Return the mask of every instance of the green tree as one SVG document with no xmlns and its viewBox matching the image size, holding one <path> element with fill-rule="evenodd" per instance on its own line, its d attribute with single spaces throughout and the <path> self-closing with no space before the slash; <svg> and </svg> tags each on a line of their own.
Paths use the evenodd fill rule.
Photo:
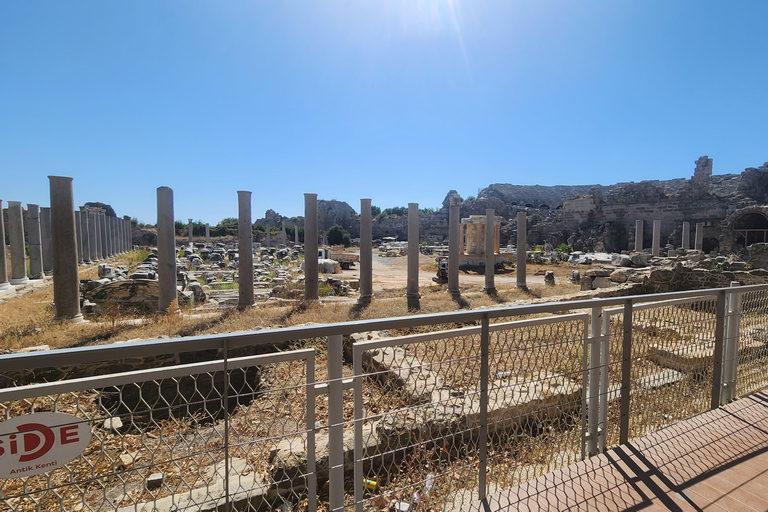
<svg viewBox="0 0 768 512">
<path fill-rule="evenodd" d="M 348 248 L 351 244 L 351 237 L 349 233 L 342 226 L 338 225 L 334 225 L 328 232 L 328 240 L 329 244 L 334 245 L 343 245 Z"/>
<path fill-rule="evenodd" d="M 238 233 L 238 219 L 234 218 L 225 218 L 220 221 L 217 225 L 210 228 L 211 235 L 216 237 L 225 236 L 236 236 Z"/>
<path fill-rule="evenodd" d="M 372 218 L 376 218 L 381 212 L 381 208 L 377 206 L 373 205 L 371 207 L 371 212 Z"/>
</svg>

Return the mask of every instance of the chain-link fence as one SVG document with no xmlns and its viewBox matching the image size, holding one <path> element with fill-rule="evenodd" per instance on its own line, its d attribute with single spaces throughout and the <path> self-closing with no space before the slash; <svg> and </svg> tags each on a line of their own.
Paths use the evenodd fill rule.
<svg viewBox="0 0 768 512">
<path fill-rule="evenodd" d="M 768 306 L 768 286 L 752 286 L 658 295 L 545 304 L 195 338 L 0 357 L 0 370 L 6 383 L 23 374 L 26 381 L 0 391 L 0 509 L 13 511 L 298 510 L 451 510 L 504 491 L 616 445 L 657 430 L 767 385 L 768 337 L 764 320 Z M 78 367 L 78 371 L 50 383 L 35 382 L 35 376 L 50 376 L 54 365 Z M 126 371 L 126 360 L 152 357 L 149 369 Z M 179 353 L 208 354 L 210 360 L 186 364 Z"/>
</svg>

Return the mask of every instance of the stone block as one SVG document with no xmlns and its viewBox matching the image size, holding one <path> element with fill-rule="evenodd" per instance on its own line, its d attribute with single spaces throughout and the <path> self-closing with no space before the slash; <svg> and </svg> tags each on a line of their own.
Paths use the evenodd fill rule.
<svg viewBox="0 0 768 512">
<path fill-rule="evenodd" d="M 632 264 L 632 266 L 637 267 L 648 267 L 648 257 L 645 253 L 637 252 L 632 254 L 630 257 Z"/>
<path fill-rule="evenodd" d="M 615 283 L 611 281 L 610 277 L 595 277 L 592 281 L 592 285 L 593 289 L 603 288 L 607 288 L 612 287 L 616 285 Z"/>
<path fill-rule="evenodd" d="M 623 283 L 628 281 L 628 274 L 626 271 L 622 270 L 617 270 L 613 272 L 612 272 L 610 276 L 611 281 L 617 283 Z"/>
<path fill-rule="evenodd" d="M 618 267 L 632 267 L 632 260 L 628 255 L 624 254 L 613 254 L 611 263 Z"/>
</svg>

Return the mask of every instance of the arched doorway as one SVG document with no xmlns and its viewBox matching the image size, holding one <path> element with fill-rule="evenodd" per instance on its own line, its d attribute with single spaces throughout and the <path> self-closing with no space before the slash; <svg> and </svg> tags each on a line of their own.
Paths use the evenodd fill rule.
<svg viewBox="0 0 768 512">
<path fill-rule="evenodd" d="M 735 243 L 743 245 L 745 247 L 755 243 L 763 243 L 768 242 L 768 217 L 761 213 L 757 212 L 750 212 L 742 215 L 734 221 L 733 228 L 735 236 Z"/>
</svg>

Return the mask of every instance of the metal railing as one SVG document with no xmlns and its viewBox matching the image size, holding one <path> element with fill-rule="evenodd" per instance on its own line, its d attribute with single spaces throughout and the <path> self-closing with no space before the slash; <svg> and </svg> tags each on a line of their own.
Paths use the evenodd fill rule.
<svg viewBox="0 0 768 512">
<path fill-rule="evenodd" d="M 62 413 L 91 430 L 90 440 L 80 455 L 43 473 L 0 479 L 0 509 L 17 510 L 293 510 L 453 509 L 501 491 L 767 386 L 765 365 L 768 361 L 768 284 L 720 289 L 532 305 L 242 333 L 0 356 L 0 376 L 45 375 L 49 368 L 96 368 L 104 374 L 0 389 L 0 419 L 8 421 L 42 412 Z M 0 420 L 0 466 L 10 453 L 38 449 L 41 437 L 28 431 L 5 432 Z M 162 361 L 164 367 L 124 372 L 127 362 L 141 358 Z M 207 353 L 210 361 L 184 364 L 185 355 Z M 353 342 L 348 335 L 371 332 L 370 340 Z"/>
</svg>

